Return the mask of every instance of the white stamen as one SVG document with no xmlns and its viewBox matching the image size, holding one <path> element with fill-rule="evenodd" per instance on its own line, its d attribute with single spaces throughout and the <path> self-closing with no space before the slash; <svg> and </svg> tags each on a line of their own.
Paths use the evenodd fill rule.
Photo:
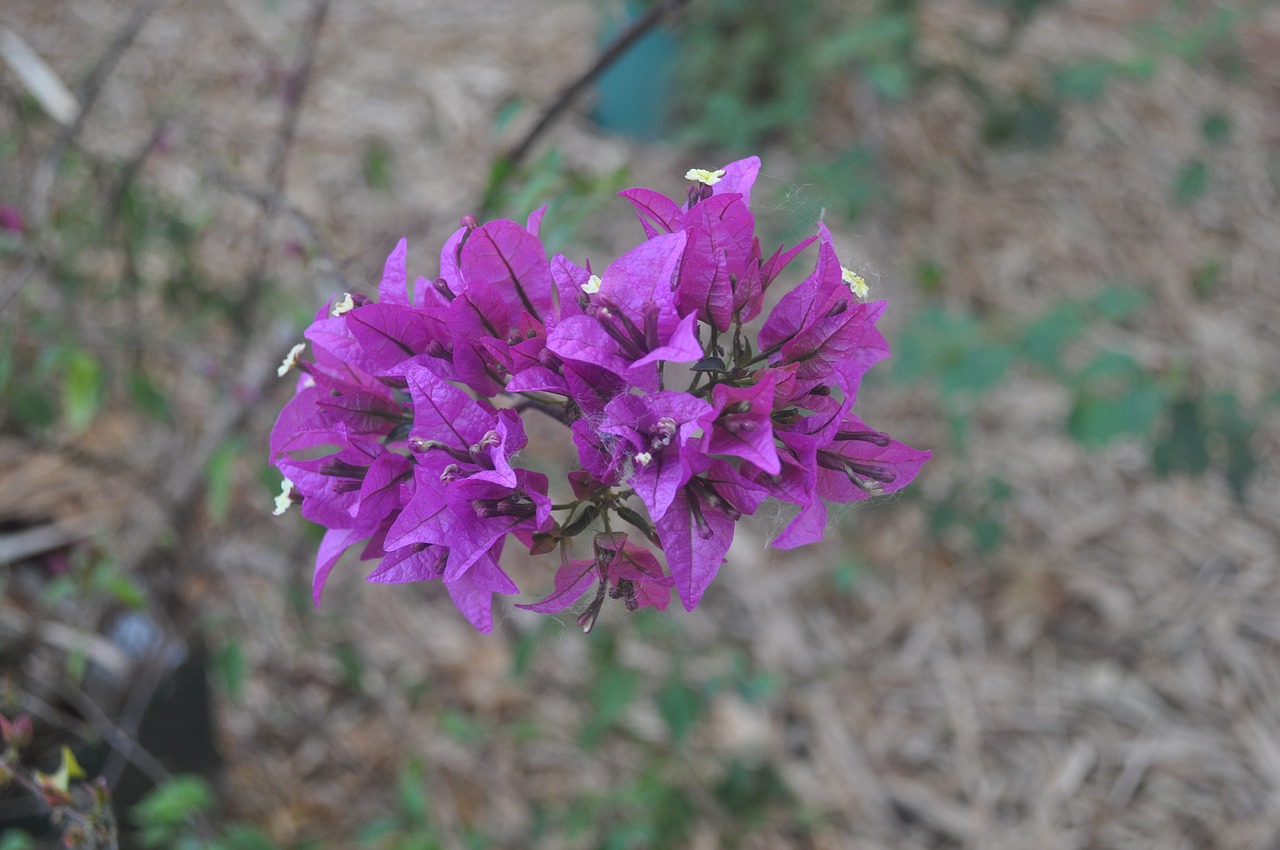
<svg viewBox="0 0 1280 850">
<path fill-rule="evenodd" d="M 354 309 L 355 305 L 351 293 L 344 293 L 344 298 L 333 305 L 331 312 L 331 316 L 336 317 L 342 316 Z"/>
<path fill-rule="evenodd" d="M 704 184 L 708 186 L 713 186 L 721 180 L 725 175 L 725 170 L 721 169 L 712 171 L 703 169 L 698 169 L 694 168 L 689 170 L 685 175 L 685 179 Z"/>
<path fill-rule="evenodd" d="M 293 346 L 278 368 L 277 373 L 278 377 L 283 377 L 297 364 L 299 356 L 306 348 L 306 343 L 300 343 Z"/>
<path fill-rule="evenodd" d="M 596 275 L 590 275 L 589 280 L 580 286 L 583 292 L 589 295 L 598 293 L 601 285 L 601 278 Z"/>
<path fill-rule="evenodd" d="M 634 462 L 642 468 L 647 467 L 652 461 L 652 455 L 648 452 L 641 452 L 634 455 Z"/>
<path fill-rule="evenodd" d="M 275 497 L 275 506 L 273 512 L 273 516 L 280 516 L 284 514 L 293 502 L 292 497 L 295 488 L 293 482 L 286 478 L 281 482 L 281 491 L 279 495 Z"/>
<path fill-rule="evenodd" d="M 868 285 L 863 277 L 846 268 L 841 265 L 841 274 L 842 280 L 850 289 L 853 294 L 860 300 L 865 301 L 869 296 L 870 291 Z"/>
</svg>

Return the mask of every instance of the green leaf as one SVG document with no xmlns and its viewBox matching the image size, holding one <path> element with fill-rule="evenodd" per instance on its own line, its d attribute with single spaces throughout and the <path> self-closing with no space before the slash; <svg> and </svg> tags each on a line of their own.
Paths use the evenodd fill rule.
<svg viewBox="0 0 1280 850">
<path fill-rule="evenodd" d="M 1066 302 L 1056 306 L 1036 319 L 1025 329 L 1021 346 L 1022 354 L 1037 365 L 1052 371 L 1058 370 L 1061 365 L 1061 357 L 1065 348 L 1085 331 L 1084 311 L 1075 302 Z"/>
<path fill-rule="evenodd" d="M 205 503 L 210 518 L 215 525 L 223 525 L 227 520 L 233 487 L 235 463 L 243 447 L 243 438 L 237 437 L 226 442 L 213 453 L 207 464 L 205 472 Z"/>
<path fill-rule="evenodd" d="M 242 695 L 248 672 L 241 641 L 232 636 L 217 652 L 212 659 L 212 667 L 214 674 L 233 703 L 238 703 Z"/>
<path fill-rule="evenodd" d="M 16 829 L 7 829 L 0 837 L 0 850 L 35 850 L 37 845 L 34 838 L 24 832 L 21 832 Z"/>
<path fill-rule="evenodd" d="M 1208 300 L 1215 295 L 1221 284 L 1224 267 L 1221 260 L 1213 258 L 1200 265 L 1195 271 L 1192 277 L 1192 288 L 1196 297 L 1201 300 Z"/>
<path fill-rule="evenodd" d="M 15 418 L 24 426 L 34 431 L 51 426 L 57 419 L 57 409 L 49 393 L 24 385 L 18 385 L 9 399 L 10 409 Z"/>
<path fill-rule="evenodd" d="M 172 410 L 166 397 L 156 384 L 141 370 L 137 370 L 130 373 L 128 377 L 128 387 L 134 406 L 144 415 L 153 420 L 172 423 L 173 419 Z"/>
<path fill-rule="evenodd" d="M 965 352 L 946 369 L 942 376 L 942 390 L 944 394 L 959 392 L 979 393 L 993 388 L 1000 383 L 1012 362 L 1014 352 L 1011 347 L 997 344 L 984 344 Z"/>
<path fill-rule="evenodd" d="M 1173 193 L 1175 200 L 1181 203 L 1190 203 L 1206 193 L 1210 184 L 1210 173 L 1208 165 L 1202 160 L 1197 157 L 1185 163 L 1176 176 L 1173 185 Z"/>
<path fill-rule="evenodd" d="M 998 519 L 988 516 L 982 516 L 973 522 L 972 530 L 979 552 L 992 552 L 999 546 L 1004 536 L 1004 526 Z"/>
<path fill-rule="evenodd" d="M 427 826 L 430 820 L 429 806 L 421 762 L 416 759 L 410 759 L 401 770 L 398 785 L 398 791 L 401 815 L 406 825 L 416 828 Z"/>
<path fill-rule="evenodd" d="M 697 720 L 700 709 L 700 701 L 697 693 L 680 679 L 677 674 L 673 674 L 667 683 L 657 695 L 657 706 L 670 731 L 674 743 L 681 744 Z"/>
<path fill-rule="evenodd" d="M 63 369 L 64 375 L 61 390 L 63 420 L 67 428 L 73 433 L 79 433 L 86 429 L 96 416 L 101 406 L 103 377 L 101 365 L 93 355 L 81 349 L 70 349 L 64 353 Z"/>
<path fill-rule="evenodd" d="M 1116 72 L 1116 66 L 1109 60 L 1096 58 L 1083 61 L 1077 64 L 1058 69 L 1053 76 L 1053 87 L 1061 97 L 1088 102 L 1097 101 Z"/>
<path fill-rule="evenodd" d="M 1216 111 L 1208 114 L 1202 120 L 1201 129 L 1203 137 L 1212 144 L 1218 144 L 1228 140 L 1232 130 L 1232 123 L 1230 117 L 1224 112 Z"/>
<path fill-rule="evenodd" d="M 581 740 L 584 747 L 593 748 L 598 744 L 609 727 L 619 719 L 638 689 L 640 675 L 634 670 L 620 666 L 615 663 L 598 672 L 591 689 L 590 700 L 591 715 L 583 731 Z"/>
<path fill-rule="evenodd" d="M 857 585 L 863 570 L 858 561 L 846 555 L 837 565 L 832 574 L 832 581 L 836 590 L 843 594 L 851 594 Z"/>
<path fill-rule="evenodd" d="M 914 34 L 914 27 L 911 18 L 906 14 L 881 14 L 870 17 L 859 17 L 850 24 L 821 40 L 819 47 L 811 57 L 819 68 L 831 68 L 848 62 L 882 60 L 899 54 L 910 45 Z"/>
<path fill-rule="evenodd" d="M 929 295 L 936 295 L 942 292 L 945 279 L 945 269 L 938 263 L 932 260 L 923 260 L 916 266 L 916 280 L 922 293 Z"/>
<path fill-rule="evenodd" d="M 370 141 L 365 145 L 361 161 L 363 178 L 366 186 L 376 191 L 390 192 L 392 184 L 392 175 L 393 153 L 387 143 L 379 139 L 375 139 Z"/>
<path fill-rule="evenodd" d="M 1072 436 L 1088 448 L 1100 448 L 1118 436 L 1144 433 L 1149 430 L 1165 407 L 1165 400 L 1162 393 L 1153 385 L 1135 387 L 1127 393 L 1115 398 L 1084 395 L 1078 397 L 1069 418 L 1069 430 Z"/>
<path fill-rule="evenodd" d="M 280 850 L 279 846 L 263 831 L 256 827 L 243 824 L 231 824 L 224 829 L 222 839 L 218 846 L 220 850 Z"/>
<path fill-rule="evenodd" d="M 1178 473 L 1201 475 L 1208 469 L 1210 462 L 1207 427 L 1201 407 L 1196 399 L 1184 397 L 1175 401 L 1169 408 L 1168 423 L 1163 433 L 1154 444 L 1152 451 L 1153 466 L 1160 475 L 1167 475 Z"/>
<path fill-rule="evenodd" d="M 1131 386 L 1144 380 L 1145 375 L 1139 363 L 1129 354 L 1125 352 L 1108 349 L 1100 352 L 1074 376 L 1074 382 L 1077 386 L 1090 393 L 1112 397 L 1119 396 Z"/>
<path fill-rule="evenodd" d="M 1216 431 L 1224 437 L 1226 453 L 1224 475 L 1237 501 L 1243 504 L 1246 500 L 1248 484 L 1259 467 L 1259 460 L 1252 450 L 1252 442 L 1256 427 L 1256 422 L 1245 417 L 1240 408 L 1238 400 L 1231 392 L 1214 395 L 1209 401 L 1209 408 Z"/>
<path fill-rule="evenodd" d="M 1015 104 L 1011 106 L 994 105 L 989 110 L 983 122 L 981 133 L 984 142 L 990 147 L 1018 146 L 1025 147 L 1042 147 L 1051 143 L 1057 138 L 1060 128 L 1060 110 L 1058 104 L 1027 94 L 1019 95 Z"/>
<path fill-rule="evenodd" d="M 441 729 L 446 735 L 463 744 L 475 743 L 483 739 L 487 734 L 486 725 L 479 719 L 462 712 L 455 708 L 446 708 L 440 715 L 438 721 Z"/>
<path fill-rule="evenodd" d="M 147 605 L 146 595 L 139 585 L 130 577 L 122 573 L 112 561 L 102 560 L 95 564 L 89 575 L 88 586 L 93 592 L 107 594 L 123 605 L 135 609 L 144 609 Z"/>
<path fill-rule="evenodd" d="M 197 776 L 180 775 L 173 777 L 149 793 L 131 809 L 132 818 L 141 828 L 141 842 L 144 847 L 171 847 L 182 837 L 189 818 L 198 813 L 209 810 L 215 801 L 212 790 L 206 781 Z"/>
<path fill-rule="evenodd" d="M 887 61 L 874 63 L 866 67 L 864 73 L 868 83 L 875 92 L 888 101 L 903 101 L 910 93 L 914 81 L 911 66 L 901 61 Z"/>
<path fill-rule="evenodd" d="M 1098 292 L 1088 304 L 1104 318 L 1114 322 L 1124 321 L 1140 310 L 1147 303 L 1148 297 L 1144 291 L 1129 287 L 1111 287 Z"/>
</svg>

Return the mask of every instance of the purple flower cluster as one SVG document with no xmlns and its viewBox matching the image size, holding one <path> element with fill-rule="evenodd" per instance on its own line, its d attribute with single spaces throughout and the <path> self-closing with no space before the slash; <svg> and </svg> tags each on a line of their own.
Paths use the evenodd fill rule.
<svg viewBox="0 0 1280 850">
<path fill-rule="evenodd" d="M 520 592 L 499 563 L 508 540 L 536 555 L 559 551 L 551 595 L 525 608 L 544 613 L 562 612 L 597 586 L 578 623 L 589 630 L 607 596 L 628 606 L 666 609 L 672 585 L 687 610 L 695 608 L 728 552 L 737 522 L 770 496 L 799 508 L 771 545 L 787 549 L 822 539 L 829 502 L 850 502 L 893 492 L 910 482 L 929 456 L 869 427 L 851 412 L 862 375 L 890 352 L 875 324 L 885 303 L 867 301 L 865 281 L 840 265 L 827 228 L 793 248 L 763 256 L 748 200 L 761 163 L 754 156 L 714 171 L 691 170 L 688 197 L 683 205 L 647 188 L 621 192 L 638 212 L 647 239 L 596 274 L 559 254 L 549 260 L 538 236 L 541 209 L 524 226 L 505 219 L 481 224 L 468 217 L 442 248 L 439 276 L 409 284 L 403 239 L 388 259 L 375 300 L 356 293 L 329 302 L 306 332 L 313 360 L 299 361 L 300 344 L 280 368 L 301 370 L 294 398 L 283 408 L 271 436 L 272 460 L 286 478 L 276 511 L 299 502 L 303 516 L 327 529 L 318 554 L 313 589 L 317 602 L 328 574 L 347 548 L 363 542 L 361 557 L 380 561 L 368 581 L 392 583 L 440 579 L 463 614 L 481 631 L 491 630 L 493 594 Z M 567 426 L 581 467 L 569 473 L 565 501 L 553 504 L 547 476 L 518 464 L 527 439 L 521 415 L 531 411 Z M 816 242 L 818 255 L 812 273 L 774 305 L 753 336 L 746 327 L 764 311 L 767 293 L 793 258 Z M 589 557 L 574 557 L 573 538 L 592 533 Z M 653 551 L 617 529 L 624 523 L 665 556 L 665 568 Z"/>
</svg>

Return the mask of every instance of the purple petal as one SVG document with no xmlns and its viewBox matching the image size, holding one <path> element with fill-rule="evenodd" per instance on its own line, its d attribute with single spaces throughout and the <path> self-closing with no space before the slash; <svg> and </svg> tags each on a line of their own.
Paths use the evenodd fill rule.
<svg viewBox="0 0 1280 850">
<path fill-rule="evenodd" d="M 466 226 L 455 231 L 444 244 L 441 251 L 439 277 L 445 280 L 451 292 L 456 295 L 462 293 L 466 287 L 463 275 L 459 269 L 459 254 L 469 230 Z"/>
<path fill-rule="evenodd" d="M 544 598 L 533 603 L 517 604 L 516 607 L 545 614 L 554 614 L 572 606 L 599 578 L 599 573 L 594 560 L 573 559 L 559 567 L 554 580 L 554 590 Z"/>
<path fill-rule="evenodd" d="M 375 302 L 353 310 L 346 316 L 348 330 L 359 343 L 368 359 L 373 374 L 382 375 L 390 374 L 395 366 L 425 351 L 432 341 L 443 343 L 448 337 L 447 326 L 441 320 L 425 312 L 400 305 Z"/>
<path fill-rule="evenodd" d="M 675 305 L 673 286 L 687 241 L 686 232 L 661 235 L 643 243 L 625 253 L 607 267 L 601 278 L 600 296 L 611 300 L 628 312 L 633 321 L 642 322 L 645 310 L 651 305 L 659 307 L 663 319 L 673 325 L 679 317 Z"/>
<path fill-rule="evenodd" d="M 617 342 L 603 329 L 595 318 L 583 315 L 566 318 L 548 333 L 547 347 L 560 358 L 601 367 L 618 376 L 626 376 L 631 367 L 632 363 L 620 354 Z M 653 369 L 653 384 L 656 389 L 656 369 Z"/>
<path fill-rule="evenodd" d="M 433 580 L 441 578 L 447 551 L 444 547 L 437 547 L 418 544 L 401 548 L 387 553 L 377 568 L 366 577 L 366 582 L 388 584 L 397 584 Z"/>
<path fill-rule="evenodd" d="M 758 337 L 759 347 L 762 351 L 781 346 L 818 321 L 829 311 L 838 292 L 843 291 L 843 295 L 851 297 L 841 282 L 839 262 L 830 244 L 824 242 L 820 248 L 818 263 L 813 274 L 798 286 L 782 297 L 772 311 L 762 327 Z"/>
<path fill-rule="evenodd" d="M 480 631 L 486 634 L 492 632 L 492 596 L 494 592 L 507 593 L 519 593 L 518 589 L 496 563 L 502 547 L 501 542 L 476 563 L 475 568 L 454 580 L 445 582 L 446 589 L 458 610 Z"/>
<path fill-rule="evenodd" d="M 704 352 L 697 339 L 697 314 L 690 313 L 681 319 L 674 329 L 667 343 L 658 347 L 630 365 L 626 373 L 627 377 L 636 377 L 635 385 L 640 386 L 639 380 L 644 374 L 637 375 L 638 370 L 660 361 L 675 362 L 696 362 L 704 357 Z"/>
<path fill-rule="evenodd" d="M 687 495 L 687 487 L 681 487 L 664 517 L 655 523 L 677 591 L 686 610 L 693 611 L 716 574 L 732 542 L 735 524 L 722 511 L 701 509 L 702 522 L 696 521 L 691 512 Z"/>
<path fill-rule="evenodd" d="M 359 492 L 359 505 L 356 519 L 362 522 L 380 522 L 402 506 L 400 500 L 401 484 L 413 479 L 413 464 L 408 458 L 393 452 L 384 452 L 370 465 Z"/>
<path fill-rule="evenodd" d="M 671 233 L 683 228 L 683 214 L 678 204 L 660 193 L 646 188 L 633 188 L 618 192 L 619 196 L 625 198 L 632 203 L 648 238 L 652 239 L 662 232 Z"/>
<path fill-rule="evenodd" d="M 560 253 L 551 258 L 551 274 L 556 288 L 559 305 L 559 320 L 583 314 L 578 298 L 585 296 L 581 286 L 587 283 L 591 275 L 588 269 L 578 266 Z M 548 329 L 553 323 L 547 321 Z"/>
<path fill-rule="evenodd" d="M 497 220 L 473 230 L 460 252 L 460 265 L 468 290 L 482 282 L 501 292 L 512 313 L 522 310 L 539 319 L 552 311 L 552 283 L 549 264 L 541 240 L 513 221 Z"/>
<path fill-rule="evenodd" d="M 743 279 L 754 245 L 754 219 L 739 195 L 719 194 L 697 205 L 687 214 L 686 223 L 689 240 L 680 274 L 678 300 L 682 312 L 698 311 L 699 317 L 723 332 L 732 325 L 734 300 L 733 281 Z"/>
<path fill-rule="evenodd" d="M 402 238 L 387 259 L 379 286 L 379 303 L 408 307 L 410 303 L 407 286 L 407 239 Z"/>
<path fill-rule="evenodd" d="M 526 228 L 535 238 L 539 237 L 540 227 L 544 216 L 548 209 L 548 205 L 545 204 L 532 211 L 527 218 L 526 224 Z"/>
<path fill-rule="evenodd" d="M 486 411 L 464 391 L 442 380 L 425 368 L 413 368 L 406 376 L 414 412 L 414 424 L 409 437 L 430 441 L 438 441 L 455 448 L 467 448 L 481 440 L 496 424 L 494 416 Z"/>
<path fill-rule="evenodd" d="M 330 573 L 347 549 L 369 533 L 367 529 L 349 528 L 327 530 L 318 549 L 313 580 L 313 603 L 319 607 L 324 587 Z"/>
<path fill-rule="evenodd" d="M 751 190 L 756 180 L 762 163 L 757 155 L 746 158 L 723 166 L 724 174 L 713 188 L 714 195 L 733 193 L 742 195 L 744 203 L 749 203 Z"/>
<path fill-rule="evenodd" d="M 771 415 L 778 376 L 774 370 L 766 370 L 754 386 L 735 388 L 722 384 L 716 386 L 713 391 L 714 412 L 708 427 L 704 428 L 704 450 L 709 454 L 722 454 L 740 457 L 751 462 L 769 474 L 779 473 L 781 466 L 775 446 Z M 750 407 L 746 412 L 724 414 L 726 406 L 742 404 Z"/>
<path fill-rule="evenodd" d="M 797 515 L 769 544 L 773 549 L 788 550 L 812 543 L 820 542 L 823 538 L 827 522 L 827 509 L 822 499 L 815 497 L 803 506 Z"/>
<path fill-rule="evenodd" d="M 819 238 L 816 236 L 811 236 L 790 249 L 784 252 L 784 246 L 780 245 L 776 252 L 761 266 L 761 283 L 762 289 L 766 289 L 795 257 Z"/>
</svg>

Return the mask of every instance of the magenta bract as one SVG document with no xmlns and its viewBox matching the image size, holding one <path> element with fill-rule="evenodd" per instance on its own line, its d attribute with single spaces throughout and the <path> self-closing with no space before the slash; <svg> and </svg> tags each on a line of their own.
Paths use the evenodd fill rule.
<svg viewBox="0 0 1280 850">
<path fill-rule="evenodd" d="M 313 588 L 317 604 L 329 573 L 349 548 L 362 543 L 361 558 L 379 561 L 367 580 L 377 583 L 440 581 L 464 616 L 482 632 L 493 626 L 493 595 L 520 592 L 499 562 L 509 541 L 533 555 L 560 554 L 547 597 L 518 607 L 553 615 L 589 598 L 577 621 L 589 631 L 607 599 L 664 611 L 673 586 L 686 610 L 694 610 L 720 569 L 739 523 L 769 497 L 794 506 L 795 514 L 771 544 L 786 549 L 822 539 L 829 502 L 850 502 L 895 492 L 913 479 L 929 456 L 875 430 L 852 413 L 862 375 L 890 352 L 876 326 L 885 302 L 866 303 L 863 280 L 841 266 L 830 231 L 819 223 L 815 236 L 763 257 L 749 204 L 760 161 L 753 156 L 712 171 L 692 170 L 684 203 L 643 187 L 619 193 L 636 208 L 646 239 L 593 274 L 593 263 L 548 256 L 538 235 L 544 207 L 524 224 L 503 220 L 479 224 L 468 216 L 443 245 L 437 277 L 411 279 L 405 239 L 391 251 L 374 297 L 356 292 L 332 298 L 306 331 L 312 359 L 297 361 L 298 347 L 280 370 L 297 365 L 302 373 L 270 436 L 271 458 L 287 480 L 276 510 L 301 502 L 303 516 L 328 529 L 318 550 Z M 526 413 L 564 425 L 565 451 L 532 455 L 541 458 L 576 455 L 579 466 L 557 483 L 524 464 Z M 789 265 L 816 241 L 817 250 L 809 276 L 778 298 L 768 296 Z M 757 333 L 747 325 L 765 313 Z"/>
</svg>

